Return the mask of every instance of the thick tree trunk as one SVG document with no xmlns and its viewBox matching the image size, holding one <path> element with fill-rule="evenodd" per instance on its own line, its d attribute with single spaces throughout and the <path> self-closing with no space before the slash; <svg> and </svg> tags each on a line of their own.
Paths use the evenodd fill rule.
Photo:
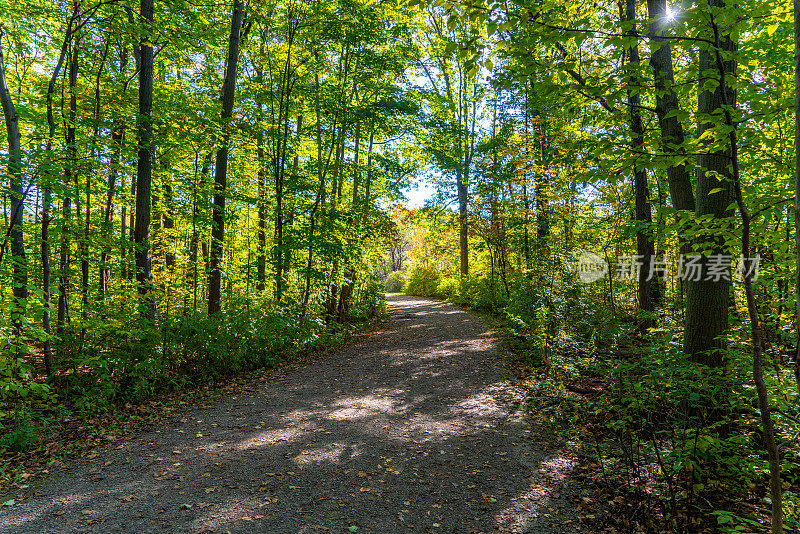
<svg viewBox="0 0 800 534">
<path fill-rule="evenodd" d="M 0 27 L 0 96 L 7 133 L 8 145 L 8 169 L 10 180 L 10 207 L 11 211 L 8 234 L 11 240 L 11 258 L 13 266 L 13 295 L 15 300 L 11 318 L 11 322 L 15 332 L 15 342 L 20 352 L 22 349 L 23 319 L 25 314 L 27 293 L 27 264 L 24 245 L 23 223 L 24 199 L 22 169 L 22 159 L 21 136 L 19 128 L 19 119 L 6 79 L 6 70 L 2 52 L 2 31 Z"/>
<path fill-rule="evenodd" d="M 673 113 L 679 111 L 679 101 L 674 89 L 674 75 L 670 41 L 665 35 L 667 26 L 666 16 L 667 0 L 647 0 L 648 13 L 650 18 L 649 33 L 651 55 L 649 63 L 653 71 L 656 93 L 656 112 L 661 130 L 662 148 L 668 155 L 678 158 L 685 154 L 683 125 Z M 685 164 L 679 161 L 672 161 L 667 169 L 668 183 L 671 200 L 675 209 L 694 212 L 695 208 L 695 201 L 689 172 Z"/>
<path fill-rule="evenodd" d="M 153 131 L 152 126 L 153 76 L 153 51 L 150 35 L 152 29 L 154 5 L 152 0 L 141 0 L 140 9 L 142 18 L 145 24 L 145 35 L 140 42 L 139 103 L 138 128 L 138 156 L 136 190 L 136 207 L 134 233 L 136 268 L 136 277 L 140 299 L 139 307 L 141 318 L 151 321 L 155 319 L 155 303 L 152 293 L 152 276 L 150 230 L 151 220 L 152 154 Z"/>
<path fill-rule="evenodd" d="M 713 366 L 721 366 L 724 362 L 723 351 L 725 344 L 722 338 L 728 328 L 728 309 L 731 280 L 714 280 L 708 273 L 709 257 L 703 255 L 700 261 L 702 268 L 700 279 L 688 278 L 687 283 L 687 308 L 684 338 L 684 350 L 694 361 Z M 712 149 L 698 156 L 696 210 L 697 217 L 712 215 L 715 225 L 726 225 L 732 213 L 729 207 L 733 199 L 730 165 L 731 157 L 730 149 Z M 715 62 L 710 51 L 704 48 L 699 55 L 699 84 L 698 111 L 701 116 L 709 117 L 722 109 L 724 99 L 735 106 L 735 92 L 729 87 L 717 86 L 712 90 L 706 90 L 705 85 L 708 79 L 703 73 L 715 68 Z M 724 258 L 725 250 L 720 238 L 700 239 L 701 246 L 717 259 Z M 699 122 L 697 137 L 702 138 L 702 133 L 715 126 L 711 121 Z M 735 45 L 726 35 L 721 42 L 724 51 L 734 51 Z M 735 71 L 735 62 L 725 60 L 724 65 L 727 74 L 733 75 Z M 724 7 L 724 0 L 710 0 L 710 6 Z"/>
<path fill-rule="evenodd" d="M 243 14 L 243 6 L 241 0 L 234 0 L 225 75 L 222 93 L 222 109 L 221 116 L 223 131 L 221 143 L 216 155 L 215 168 L 214 198 L 212 210 L 212 237 L 210 255 L 210 263 L 208 305 L 208 315 L 213 315 L 221 311 L 221 289 L 225 228 L 225 205 L 227 181 L 227 174 L 229 131 L 229 123 L 232 115 L 238 67 L 240 36 Z"/>
</svg>

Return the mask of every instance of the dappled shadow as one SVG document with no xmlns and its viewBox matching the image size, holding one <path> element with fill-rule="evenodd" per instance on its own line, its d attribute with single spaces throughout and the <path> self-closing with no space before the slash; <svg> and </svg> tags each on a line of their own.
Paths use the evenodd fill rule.
<svg viewBox="0 0 800 534">
<path fill-rule="evenodd" d="M 391 296 L 392 316 L 383 329 L 358 343 L 272 381 L 258 380 L 241 392 L 167 422 L 163 426 L 53 475 L 18 505 L 0 511 L 0 532 L 204 532 L 218 531 L 263 532 L 347 532 L 348 527 L 359 526 L 358 532 L 540 532 L 570 532 L 551 501 L 558 477 L 567 477 L 571 466 L 567 457 L 542 445 L 540 436 L 532 435 L 513 407 L 519 402 L 501 381 L 488 332 L 481 321 L 448 305 L 423 299 Z"/>
</svg>

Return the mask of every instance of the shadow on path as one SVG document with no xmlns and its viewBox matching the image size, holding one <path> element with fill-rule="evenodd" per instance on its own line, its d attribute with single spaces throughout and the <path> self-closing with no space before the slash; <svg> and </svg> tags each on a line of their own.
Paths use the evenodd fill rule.
<svg viewBox="0 0 800 534">
<path fill-rule="evenodd" d="M 529 430 L 517 408 L 520 402 L 501 379 L 501 367 L 483 321 L 449 305 L 413 297 L 393 296 L 389 298 L 392 314 L 382 331 L 274 380 L 254 380 L 246 389 L 202 409 L 190 410 L 123 444 L 107 446 L 94 459 L 82 459 L 37 484 L 20 504 L 0 510 L 0 532 L 263 532 L 276 533 L 339 532 L 379 533 L 580 532 L 576 514 L 557 488 L 570 477 L 571 461 Z"/>
</svg>

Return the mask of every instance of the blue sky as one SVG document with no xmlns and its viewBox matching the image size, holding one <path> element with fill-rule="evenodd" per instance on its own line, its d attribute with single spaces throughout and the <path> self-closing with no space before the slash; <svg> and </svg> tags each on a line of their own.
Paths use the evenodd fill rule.
<svg viewBox="0 0 800 534">
<path fill-rule="evenodd" d="M 432 197 L 435 191 L 435 190 L 431 184 L 424 180 L 421 180 L 410 188 L 403 190 L 404 195 L 407 197 L 406 207 L 411 208 L 418 208 L 423 206 L 426 200 Z"/>
</svg>

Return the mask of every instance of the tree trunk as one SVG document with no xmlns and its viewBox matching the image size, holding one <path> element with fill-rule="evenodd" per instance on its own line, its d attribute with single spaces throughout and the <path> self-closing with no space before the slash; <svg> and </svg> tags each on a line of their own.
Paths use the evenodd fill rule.
<svg viewBox="0 0 800 534">
<path fill-rule="evenodd" d="M 467 214 L 468 198 L 467 187 L 461 171 L 457 176 L 457 188 L 459 207 L 459 240 L 460 262 L 460 276 L 463 278 L 468 276 L 469 272 L 468 243 L 468 223 Z M 463 173 L 466 174 L 466 169 L 462 169 Z"/>
<path fill-rule="evenodd" d="M 173 218 L 174 193 L 171 181 L 171 177 L 165 174 L 163 178 L 164 201 L 163 204 L 163 224 L 165 240 L 165 266 L 168 273 L 172 273 L 175 265 L 174 238 L 173 232 L 175 227 L 174 216 Z"/>
<path fill-rule="evenodd" d="M 684 338 L 684 351 L 692 357 L 693 361 L 712 366 L 724 365 L 723 351 L 725 344 L 721 338 L 728 329 L 728 307 L 731 282 L 725 279 L 715 280 L 707 276 L 709 257 L 703 255 L 700 261 L 702 267 L 700 280 L 687 279 L 687 308 Z M 731 158 L 730 147 L 713 149 L 698 156 L 697 179 L 696 212 L 697 217 L 711 215 L 716 225 L 725 225 L 732 214 L 729 207 L 733 199 L 730 165 Z M 699 84 L 698 111 L 701 116 L 709 117 L 722 109 L 724 99 L 735 106 L 735 94 L 732 89 L 719 85 L 712 91 L 706 90 L 707 71 L 716 65 L 708 48 L 699 50 Z M 722 240 L 718 238 L 704 239 L 699 240 L 701 247 L 718 258 L 725 253 Z M 715 126 L 711 121 L 699 122 L 697 137 L 702 138 L 702 133 Z M 736 47 L 728 35 L 721 42 L 724 51 L 733 51 Z M 727 74 L 733 75 L 735 71 L 735 62 L 725 60 L 724 67 Z M 710 0 L 709 4 L 714 8 L 725 6 L 724 0 Z"/>
<path fill-rule="evenodd" d="M 234 0 L 231 23 L 231 28 L 222 94 L 222 108 L 221 117 L 223 132 L 220 146 L 216 154 L 215 169 L 214 198 L 212 210 L 212 237 L 210 255 L 209 289 L 208 296 L 208 312 L 209 316 L 216 314 L 221 310 L 222 259 L 223 254 L 225 229 L 224 223 L 225 215 L 225 200 L 226 196 L 229 130 L 229 123 L 232 115 L 238 66 L 240 37 L 243 13 L 243 6 L 241 0 Z"/>
<path fill-rule="evenodd" d="M 57 325 L 57 334 L 63 337 L 65 324 L 69 321 L 69 310 L 68 295 L 70 272 L 69 244 L 70 236 L 71 203 L 70 188 L 73 180 L 74 168 L 77 162 L 77 150 L 75 142 L 76 134 L 75 124 L 77 115 L 77 101 L 75 91 L 78 73 L 77 52 L 77 44 L 76 42 L 71 51 L 69 74 L 70 99 L 69 108 L 69 117 L 65 139 L 67 148 L 67 155 L 64 173 L 65 192 L 62 207 L 62 231 L 60 247 L 59 278 L 59 291 Z"/>
<path fill-rule="evenodd" d="M 102 248 L 99 275 L 99 292 L 101 302 L 105 305 L 110 277 L 110 271 L 108 263 L 111 250 L 111 245 L 110 241 L 113 228 L 114 204 L 113 205 L 114 196 L 121 158 L 122 147 L 124 140 L 124 123 L 119 117 L 115 117 L 112 126 L 112 143 L 114 147 L 111 162 L 111 167 L 108 179 L 106 199 L 104 210 L 102 233 Z M 124 72 L 124 66 L 120 65 L 120 70 Z"/>
<path fill-rule="evenodd" d="M 632 157 L 634 158 L 634 185 L 635 207 L 637 226 L 637 255 L 642 258 L 642 265 L 638 273 L 638 300 L 640 310 L 646 313 L 654 312 L 658 289 L 656 277 L 651 277 L 651 264 L 654 259 L 655 249 L 653 242 L 644 226 L 650 227 L 652 221 L 646 169 L 639 161 L 644 143 L 644 131 L 640 111 L 641 101 L 639 93 L 641 86 L 638 75 L 640 66 L 636 24 L 636 0 L 626 0 L 625 6 L 624 21 L 633 25 L 625 31 L 632 43 L 627 51 L 628 59 L 627 65 L 628 74 L 628 101 L 630 109 L 630 128 L 633 135 L 631 146 Z M 642 332 L 654 326 L 653 318 L 646 318 L 639 324 Z"/>
<path fill-rule="evenodd" d="M 198 227 L 200 208 L 199 204 L 201 196 L 205 202 L 206 197 L 205 193 L 207 184 L 209 179 L 209 175 L 212 153 L 208 152 L 204 158 L 200 174 L 200 182 L 195 184 L 193 189 L 192 226 L 192 231 L 189 249 L 189 261 L 192 271 L 192 276 L 189 282 L 192 289 L 193 299 L 193 310 L 197 309 L 198 283 L 198 266 L 199 260 L 198 255 L 199 231 Z"/>
<path fill-rule="evenodd" d="M 136 190 L 136 207 L 134 233 L 136 268 L 136 277 L 140 299 L 139 308 L 141 317 L 151 322 L 155 317 L 155 303 L 152 293 L 151 245 L 150 240 L 152 170 L 152 143 L 153 139 L 152 120 L 153 80 L 153 51 L 150 35 L 152 31 L 154 4 L 154 0 L 141 0 L 140 6 L 141 16 L 145 23 L 144 34 L 140 42 L 139 101 L 138 128 L 138 156 Z"/>
<path fill-rule="evenodd" d="M 10 180 L 10 207 L 11 211 L 8 234 L 11 240 L 11 258 L 13 266 L 13 290 L 14 302 L 11 320 L 14 331 L 17 350 L 21 353 L 22 345 L 23 321 L 26 309 L 27 287 L 27 265 L 25 253 L 23 227 L 24 195 L 22 184 L 22 160 L 21 137 L 19 126 L 19 118 L 7 84 L 2 49 L 2 31 L 0 27 L 0 96 L 6 126 L 8 142 L 8 168 Z"/>
<path fill-rule="evenodd" d="M 262 105 L 260 100 L 257 105 L 258 122 L 257 145 L 258 167 L 257 189 L 258 207 L 257 238 L 257 260 L 256 287 L 257 291 L 264 291 L 266 279 L 266 232 L 267 218 L 266 195 L 266 163 L 265 144 L 263 127 L 261 123 L 263 116 Z M 259 69 L 258 76 L 260 83 L 263 83 L 263 77 Z"/>
<path fill-rule="evenodd" d="M 368 144 L 368 152 L 366 166 L 366 171 L 364 195 L 364 215 L 366 216 L 370 201 L 372 176 L 373 149 L 374 137 L 374 132 L 375 128 L 374 123 L 370 123 L 370 132 Z"/>
<path fill-rule="evenodd" d="M 679 103 L 677 95 L 673 89 L 674 81 L 673 65 L 669 38 L 665 37 L 667 0 L 647 0 L 648 13 L 650 18 L 649 33 L 651 55 L 649 63 L 653 71 L 656 93 L 656 112 L 661 130 L 662 148 L 667 154 L 676 158 L 684 154 L 684 133 L 683 126 L 678 117 L 669 114 L 679 111 Z M 668 185 L 673 207 L 678 210 L 695 211 L 695 201 L 688 169 L 684 163 L 677 161 L 672 161 L 667 169 Z"/>
<path fill-rule="evenodd" d="M 752 271 L 745 266 L 743 277 L 747 306 L 751 329 L 751 339 L 753 359 L 752 367 L 753 377 L 756 389 L 764 439 L 764 446 L 767 451 L 770 475 L 771 519 L 771 534 L 783 534 L 782 485 L 780 474 L 780 459 L 775 436 L 767 390 L 763 376 L 763 341 L 757 308 L 752 285 Z M 743 261 L 749 262 L 751 257 L 750 240 L 750 229 L 751 217 L 743 200 L 738 159 L 738 142 L 736 125 L 732 114 L 736 107 L 735 101 L 731 98 L 734 92 L 727 90 L 727 77 L 732 68 L 724 62 L 720 51 L 726 44 L 731 43 L 729 35 L 724 35 L 727 43 L 723 44 L 712 5 L 712 0 L 709 0 L 710 23 L 714 38 L 714 57 L 722 90 L 720 97 L 729 139 L 728 151 L 733 193 L 742 221 L 742 255 Z M 722 1 L 719 6 L 725 6 Z"/>
</svg>

